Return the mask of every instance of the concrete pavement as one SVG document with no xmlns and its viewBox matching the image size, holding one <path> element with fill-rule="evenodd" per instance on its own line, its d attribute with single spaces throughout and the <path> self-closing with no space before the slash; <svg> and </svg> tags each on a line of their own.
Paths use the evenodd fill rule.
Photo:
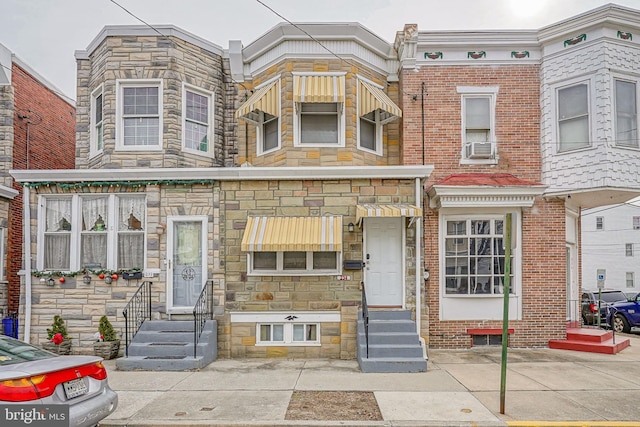
<svg viewBox="0 0 640 427">
<path fill-rule="evenodd" d="M 119 408 L 102 422 L 101 426 L 154 426 L 167 425 L 190 426 L 299 426 L 303 425 L 408 426 L 640 426 L 640 337 L 631 335 L 631 346 L 616 355 L 608 355 L 548 349 L 509 349 L 505 414 L 500 414 L 500 384 L 501 348 L 461 350 L 430 350 L 427 373 L 391 374 L 361 373 L 356 361 L 324 360 L 250 359 L 238 360 L 219 359 L 198 372 L 168 372 L 116 371 L 114 360 L 106 361 L 110 385 L 119 395 Z M 335 391 L 370 391 L 374 393 L 384 421 L 287 421 L 285 415 L 294 390 Z"/>
</svg>

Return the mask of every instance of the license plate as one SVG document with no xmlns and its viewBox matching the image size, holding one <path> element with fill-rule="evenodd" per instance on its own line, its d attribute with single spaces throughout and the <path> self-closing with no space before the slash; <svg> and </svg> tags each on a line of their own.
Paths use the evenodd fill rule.
<svg viewBox="0 0 640 427">
<path fill-rule="evenodd" d="M 82 395 L 87 393 L 88 389 L 84 379 L 80 378 L 65 382 L 63 384 L 65 394 L 68 400 Z"/>
</svg>

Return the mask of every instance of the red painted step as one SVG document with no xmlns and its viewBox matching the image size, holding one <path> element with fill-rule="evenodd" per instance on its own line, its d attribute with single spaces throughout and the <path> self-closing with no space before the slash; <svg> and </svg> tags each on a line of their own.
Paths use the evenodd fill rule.
<svg viewBox="0 0 640 427">
<path fill-rule="evenodd" d="M 563 340 L 549 340 L 549 348 L 598 353 L 607 354 L 616 354 L 630 345 L 630 340 L 616 334 L 614 344 L 613 332 L 601 329 L 579 328 L 567 328 L 567 339 Z"/>
</svg>

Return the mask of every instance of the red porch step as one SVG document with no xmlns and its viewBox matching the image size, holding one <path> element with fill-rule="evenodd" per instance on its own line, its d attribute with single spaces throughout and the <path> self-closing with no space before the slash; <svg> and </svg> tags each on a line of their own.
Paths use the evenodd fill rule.
<svg viewBox="0 0 640 427">
<path fill-rule="evenodd" d="M 615 344 L 613 337 L 613 332 L 608 330 L 587 328 L 567 328 L 567 339 L 561 340 L 549 340 L 549 348 L 607 354 L 616 354 L 630 345 L 630 340 L 617 334 L 615 337 Z"/>
</svg>

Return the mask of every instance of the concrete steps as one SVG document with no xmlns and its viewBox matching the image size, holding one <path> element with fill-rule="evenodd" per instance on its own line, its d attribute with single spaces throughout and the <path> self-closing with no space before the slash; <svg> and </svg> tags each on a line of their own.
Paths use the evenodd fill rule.
<svg viewBox="0 0 640 427">
<path fill-rule="evenodd" d="M 182 321 L 145 321 L 129 345 L 128 357 L 116 359 L 116 369 L 123 370 L 178 371 L 199 369 L 207 365 L 217 358 L 217 323 L 214 319 L 207 321 L 199 341 L 196 347 L 196 357 L 194 357 L 194 322 L 190 320 Z"/>
<path fill-rule="evenodd" d="M 416 332 L 416 324 L 411 318 L 411 312 L 407 310 L 373 310 L 369 309 L 369 336 L 368 355 L 365 333 L 364 323 L 361 310 L 359 314 L 357 329 L 357 358 L 362 372 L 396 373 L 409 372 L 426 372 L 427 364 L 423 354 L 423 350 Z"/>
<path fill-rule="evenodd" d="M 614 336 L 613 331 L 609 330 L 590 328 L 567 328 L 567 338 L 563 340 L 549 340 L 549 348 L 588 352 L 606 354 L 616 354 L 630 345 L 630 339 L 616 335 L 614 341 Z"/>
</svg>

